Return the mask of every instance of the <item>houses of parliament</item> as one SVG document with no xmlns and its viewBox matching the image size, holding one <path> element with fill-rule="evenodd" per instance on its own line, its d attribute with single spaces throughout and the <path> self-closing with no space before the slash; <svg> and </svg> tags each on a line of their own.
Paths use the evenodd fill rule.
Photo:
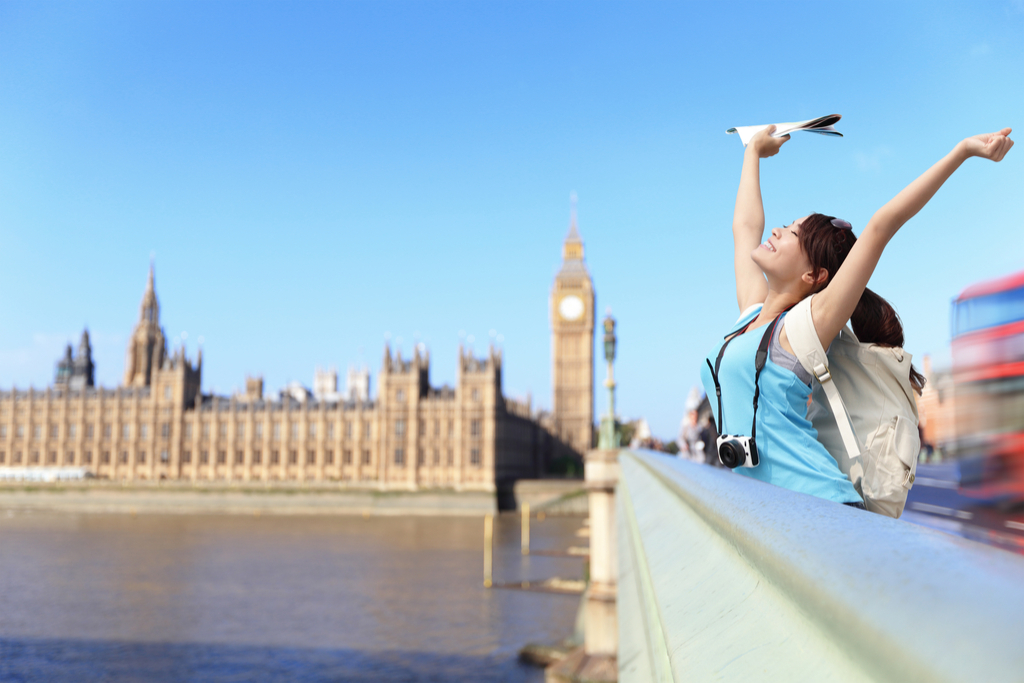
<svg viewBox="0 0 1024 683">
<path fill-rule="evenodd" d="M 417 346 L 409 359 L 385 345 L 375 401 L 365 389 L 345 396 L 334 392 L 305 395 L 284 391 L 275 397 L 265 397 L 262 378 L 247 378 L 245 394 L 222 396 L 201 393 L 203 351 L 189 359 L 184 348 L 170 349 L 160 322 L 160 308 L 152 265 L 126 355 L 123 382 L 115 389 L 96 388 L 88 331 L 84 332 L 76 354 L 69 344 L 51 387 L 41 391 L 14 389 L 0 392 L 0 467 L 81 467 L 98 477 L 122 480 L 334 481 L 384 489 L 445 488 L 493 492 L 517 479 L 543 477 L 553 459 L 580 454 L 591 446 L 593 437 L 593 380 L 594 288 L 583 259 L 583 245 L 573 213 L 559 271 L 551 291 L 553 411 L 534 411 L 529 403 L 505 397 L 502 392 L 503 351 L 492 346 L 483 358 L 459 348 L 455 387 L 430 385 L 430 352 Z"/>
</svg>

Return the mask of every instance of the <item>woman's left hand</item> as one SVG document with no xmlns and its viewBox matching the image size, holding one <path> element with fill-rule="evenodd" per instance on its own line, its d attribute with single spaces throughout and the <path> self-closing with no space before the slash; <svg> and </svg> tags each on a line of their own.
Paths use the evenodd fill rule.
<svg viewBox="0 0 1024 683">
<path fill-rule="evenodd" d="M 1014 143 L 1008 136 L 1011 132 L 1011 128 L 1005 128 L 1000 131 L 993 133 L 977 135 L 966 139 L 961 143 L 968 155 L 989 159 L 996 162 L 1001 161 Z"/>
</svg>

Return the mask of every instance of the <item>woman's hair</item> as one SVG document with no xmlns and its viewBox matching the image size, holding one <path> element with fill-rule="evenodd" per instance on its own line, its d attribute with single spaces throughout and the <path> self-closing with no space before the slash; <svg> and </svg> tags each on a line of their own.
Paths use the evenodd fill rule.
<svg viewBox="0 0 1024 683">
<path fill-rule="evenodd" d="M 838 271 L 857 239 L 850 228 L 833 226 L 834 217 L 816 213 L 805 218 L 799 229 L 799 241 L 811 264 L 815 279 L 823 269 L 827 272 L 827 279 L 816 291 L 825 288 Z M 900 319 L 894 308 L 884 299 L 866 287 L 850 319 L 855 334 L 861 342 L 890 347 L 903 347 L 904 335 Z M 913 387 L 920 395 L 925 383 L 925 377 L 911 365 L 910 379 Z"/>
</svg>

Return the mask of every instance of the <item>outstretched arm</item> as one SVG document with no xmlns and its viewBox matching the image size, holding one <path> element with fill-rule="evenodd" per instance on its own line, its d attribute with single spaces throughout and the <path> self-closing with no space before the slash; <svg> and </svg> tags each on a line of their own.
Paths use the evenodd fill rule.
<svg viewBox="0 0 1024 683">
<path fill-rule="evenodd" d="M 1014 144 L 1009 138 L 1010 127 L 996 133 L 979 135 L 963 140 L 947 155 L 904 189 L 874 214 L 829 285 L 812 300 L 812 317 L 822 345 L 825 349 L 851 317 L 887 243 L 904 224 L 919 212 L 957 168 L 972 155 L 999 162 Z"/>
<path fill-rule="evenodd" d="M 759 159 L 775 155 L 784 143 L 790 139 L 788 135 L 781 138 L 774 138 L 770 135 L 776 129 L 773 125 L 754 136 L 745 149 L 740 181 L 733 218 L 734 252 L 734 265 L 738 306 L 742 311 L 752 305 L 764 302 L 768 292 L 768 286 L 764 275 L 751 258 L 751 253 L 761 242 L 765 225 L 759 178 Z"/>
</svg>

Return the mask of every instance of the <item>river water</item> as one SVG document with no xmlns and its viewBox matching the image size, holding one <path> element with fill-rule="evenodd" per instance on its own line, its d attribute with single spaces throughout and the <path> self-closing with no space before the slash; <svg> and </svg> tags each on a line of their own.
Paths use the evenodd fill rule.
<svg viewBox="0 0 1024 683">
<path fill-rule="evenodd" d="M 517 649 L 527 642 L 556 642 L 572 633 L 579 597 L 482 588 L 482 518 L 295 517 L 71 515 L 0 512 L 0 681 L 542 681 L 542 671 L 517 663 Z M 520 554 L 519 518 L 505 515 L 496 520 L 495 581 L 582 577 L 581 559 Z M 575 543 L 581 519 L 550 517 L 532 525 L 533 548 L 564 549 Z"/>
</svg>

